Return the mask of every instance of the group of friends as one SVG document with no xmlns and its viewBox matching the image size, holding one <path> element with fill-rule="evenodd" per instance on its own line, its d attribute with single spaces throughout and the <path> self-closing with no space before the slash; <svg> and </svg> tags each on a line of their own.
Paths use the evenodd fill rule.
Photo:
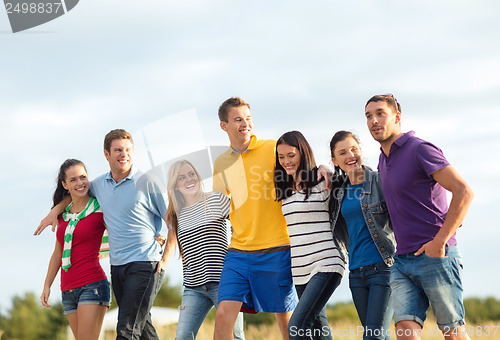
<svg viewBox="0 0 500 340">
<path fill-rule="evenodd" d="M 90 182 L 83 162 L 69 158 L 60 167 L 52 209 L 35 231 L 36 236 L 50 225 L 58 225 L 55 249 L 51 258 L 41 298 L 42 304 L 47 306 L 51 286 L 60 268 L 63 307 L 76 340 L 98 338 L 105 313 L 110 305 L 110 285 L 99 263 L 99 253 L 105 238 L 109 240 L 112 288 L 118 305 L 117 339 L 159 339 L 149 313 L 161 285 L 168 261 L 176 246 L 182 259 L 184 288 L 175 339 L 193 339 L 212 307 L 216 308 L 214 339 L 244 339 L 242 312 L 252 313 L 261 312 L 274 313 L 283 339 L 333 339 L 326 314 L 326 303 L 339 285 L 347 266 L 349 270 L 349 287 L 363 330 L 363 339 L 389 339 L 389 325 L 394 316 L 397 339 L 419 339 L 430 304 L 444 337 L 452 339 L 466 339 L 461 277 L 463 266 L 455 235 L 466 214 L 473 196 L 472 191 L 436 146 L 401 130 L 401 106 L 393 95 L 375 95 L 364 105 L 368 130 L 381 147 L 378 172 L 363 164 L 359 139 L 349 131 L 336 131 L 330 142 L 331 159 L 335 168 L 316 164 L 313 152 L 305 137 L 298 131 L 285 132 L 277 141 L 259 139 L 252 133 L 253 122 L 249 104 L 238 97 L 228 98 L 219 108 L 220 127 L 229 135 L 230 147 L 214 161 L 213 192 L 204 192 L 201 176 L 190 161 L 176 161 L 169 169 L 166 190 L 158 178 L 142 172 L 133 165 L 133 139 L 126 130 L 111 130 L 104 139 L 104 153 L 111 170 Z M 166 239 L 160 235 L 163 218 L 169 227 Z M 226 218 L 231 222 L 230 244 L 227 239 Z M 451 192 L 451 203 L 447 201 L 447 191 Z"/>
</svg>

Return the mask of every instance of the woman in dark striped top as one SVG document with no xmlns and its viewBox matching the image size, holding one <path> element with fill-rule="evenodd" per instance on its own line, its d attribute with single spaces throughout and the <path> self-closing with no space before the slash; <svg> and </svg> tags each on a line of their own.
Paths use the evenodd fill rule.
<svg viewBox="0 0 500 340">
<path fill-rule="evenodd" d="M 309 144 L 301 133 L 297 131 L 292 131 L 284 134 L 277 140 L 276 153 L 275 184 L 277 200 L 282 201 L 282 210 L 286 220 L 290 239 L 292 276 L 299 298 L 298 304 L 289 322 L 288 331 L 290 339 L 332 339 L 326 315 L 326 304 L 332 294 L 340 283 L 346 263 L 340 254 L 333 239 L 330 220 L 329 207 L 330 190 L 325 190 L 325 182 L 317 180 L 317 169 L 313 153 Z"/>
<path fill-rule="evenodd" d="M 214 192 L 206 193 L 202 190 L 202 180 L 198 172 L 189 161 L 182 160 L 176 162 L 170 167 L 168 175 L 168 190 L 169 204 L 167 212 L 169 222 L 173 229 L 176 237 L 183 266 L 183 282 L 184 288 L 176 334 L 176 339 L 194 339 L 205 318 L 213 306 L 217 307 L 218 285 L 228 244 L 225 219 L 228 217 L 230 209 L 230 199 L 223 194 Z M 244 339 L 242 314 L 240 313 L 234 327 L 233 332 L 235 339 Z"/>
</svg>

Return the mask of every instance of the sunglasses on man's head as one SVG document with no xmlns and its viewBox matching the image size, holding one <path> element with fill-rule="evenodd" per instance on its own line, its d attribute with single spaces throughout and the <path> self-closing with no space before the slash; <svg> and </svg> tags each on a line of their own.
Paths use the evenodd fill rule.
<svg viewBox="0 0 500 340">
<path fill-rule="evenodd" d="M 395 103 L 397 109 L 400 110 L 400 106 L 396 98 L 392 93 L 389 93 L 387 94 L 380 95 L 383 97 L 388 97 L 393 99 Z"/>
</svg>

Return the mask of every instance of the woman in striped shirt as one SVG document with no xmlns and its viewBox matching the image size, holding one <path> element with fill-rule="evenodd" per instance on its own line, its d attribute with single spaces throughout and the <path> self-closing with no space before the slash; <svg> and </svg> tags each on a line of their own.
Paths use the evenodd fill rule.
<svg viewBox="0 0 500 340">
<path fill-rule="evenodd" d="M 230 209 L 230 199 L 221 193 L 213 192 L 205 193 L 202 189 L 202 180 L 199 174 L 192 164 L 186 160 L 181 160 L 174 163 L 170 168 L 168 174 L 168 193 L 169 205 L 167 211 L 169 223 L 174 230 L 183 266 L 183 282 L 184 288 L 176 334 L 176 339 L 195 339 L 201 325 L 213 306 L 217 307 L 218 285 L 228 244 L 225 218 L 228 217 Z M 244 339 L 242 313 L 240 313 L 234 327 L 233 332 L 235 339 Z"/>
<path fill-rule="evenodd" d="M 330 219 L 329 206 L 330 190 L 325 190 L 325 182 L 317 180 L 317 169 L 312 150 L 304 136 L 299 131 L 290 131 L 281 136 L 277 141 L 275 177 L 276 199 L 282 202 L 282 210 L 286 220 L 290 238 L 292 275 L 299 299 L 298 304 L 289 322 L 288 331 L 290 339 L 332 339 L 326 315 L 326 304 L 332 294 L 340 283 L 346 263 L 339 252 L 333 238 Z"/>
</svg>

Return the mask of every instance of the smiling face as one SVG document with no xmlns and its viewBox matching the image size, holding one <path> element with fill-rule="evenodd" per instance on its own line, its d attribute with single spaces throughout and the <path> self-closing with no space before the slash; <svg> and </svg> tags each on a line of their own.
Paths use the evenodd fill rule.
<svg viewBox="0 0 500 340">
<path fill-rule="evenodd" d="M 114 139 L 111 143 L 110 150 L 104 150 L 105 156 L 108 161 L 113 177 L 113 178 L 117 177 L 121 178 L 127 176 L 131 169 L 133 153 L 133 145 L 130 139 Z"/>
<path fill-rule="evenodd" d="M 363 170 L 362 165 L 362 153 L 360 147 L 358 143 L 354 138 L 349 136 L 342 140 L 336 143 L 335 147 L 333 151 L 333 155 L 332 160 L 335 166 L 337 166 L 341 169 L 351 177 L 351 175 Z"/>
<path fill-rule="evenodd" d="M 377 101 L 368 103 L 365 109 L 365 114 L 367 121 L 367 125 L 373 138 L 383 146 L 386 144 L 390 144 L 400 136 L 401 132 L 400 120 L 401 116 L 401 112 L 394 112 L 394 109 L 389 106 L 385 101 Z"/>
<path fill-rule="evenodd" d="M 73 201 L 77 198 L 82 198 L 87 196 L 89 188 L 89 183 L 87 173 L 84 166 L 81 164 L 77 164 L 68 168 L 65 172 L 65 179 L 62 183 L 63 187 L 68 191 Z"/>
<path fill-rule="evenodd" d="M 179 169 L 175 187 L 175 190 L 179 191 L 184 197 L 187 200 L 188 197 L 195 197 L 199 193 L 200 189 L 200 180 L 192 166 L 188 164 L 183 164 Z"/>
<path fill-rule="evenodd" d="M 287 174 L 292 176 L 295 178 L 301 162 L 301 156 L 299 151 L 297 148 L 284 143 L 282 143 L 276 147 L 278 158 L 279 163 L 285 170 Z"/>
<path fill-rule="evenodd" d="M 222 121 L 220 123 L 221 128 L 227 133 L 230 140 L 231 145 L 234 147 L 238 147 L 243 146 L 247 147 L 250 141 L 253 128 L 253 124 L 251 115 L 250 110 L 247 105 L 243 105 L 245 106 L 233 107 L 228 110 L 228 122 Z"/>
</svg>

